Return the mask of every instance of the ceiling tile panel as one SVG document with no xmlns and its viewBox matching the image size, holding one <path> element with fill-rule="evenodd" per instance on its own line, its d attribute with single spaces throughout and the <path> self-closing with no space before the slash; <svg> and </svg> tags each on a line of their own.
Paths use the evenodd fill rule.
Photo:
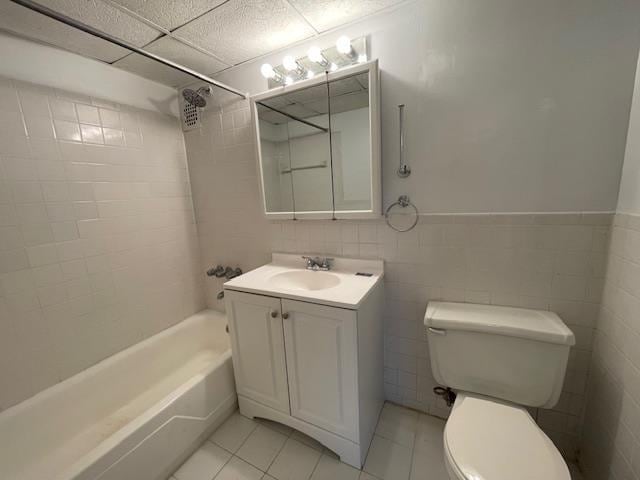
<svg viewBox="0 0 640 480">
<path fill-rule="evenodd" d="M 218 8 L 175 31 L 175 34 L 215 54 L 228 63 L 236 64 L 280 48 L 297 41 L 312 36 L 315 32 L 285 0 L 230 0 Z"/>
<path fill-rule="evenodd" d="M 195 49 L 169 37 L 163 37 L 144 48 L 149 52 L 157 54 L 167 59 L 191 68 L 201 73 L 210 75 L 225 69 L 227 65 Z M 177 86 L 192 82 L 194 78 L 159 63 L 133 53 L 113 65 L 172 86 Z"/>
<path fill-rule="evenodd" d="M 146 50 L 164 57 L 169 60 L 182 64 L 199 71 L 200 73 L 211 74 L 218 72 L 230 66 L 213 57 L 170 37 L 163 37 L 146 47 Z"/>
<path fill-rule="evenodd" d="M 154 23 L 168 30 L 172 30 L 187 23 L 188 22 L 225 2 L 225 0 L 111 0 L 112 2 L 120 5 Z"/>
<path fill-rule="evenodd" d="M 127 55 L 129 51 L 76 29 L 68 26 L 8 1 L 1 1 L 0 6 L 0 28 L 13 33 L 59 47 L 88 57 L 108 62 L 112 62 Z"/>
<path fill-rule="evenodd" d="M 292 5 L 313 25 L 315 29 L 321 32 L 358 19 L 387 7 L 400 3 L 405 0 L 288 0 Z"/>
<path fill-rule="evenodd" d="M 38 0 L 41 4 L 61 13 L 122 39 L 126 40 L 140 47 L 145 45 L 159 37 L 161 33 L 115 7 L 100 0 Z"/>
</svg>

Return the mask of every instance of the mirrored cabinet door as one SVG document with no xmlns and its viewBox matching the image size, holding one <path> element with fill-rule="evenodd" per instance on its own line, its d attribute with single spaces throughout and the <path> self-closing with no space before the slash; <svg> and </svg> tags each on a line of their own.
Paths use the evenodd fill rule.
<svg viewBox="0 0 640 480">
<path fill-rule="evenodd" d="M 333 208 L 330 141 L 328 112 L 329 108 L 327 84 L 320 84 L 256 102 L 261 133 L 260 142 L 263 166 L 263 178 L 267 212 L 331 212 Z"/>
<path fill-rule="evenodd" d="M 293 85 L 255 96 L 253 100 L 256 129 L 258 138 L 261 185 L 266 216 L 274 218 L 369 218 L 380 214 L 380 167 L 377 104 L 377 93 L 373 96 L 371 84 L 377 85 L 377 63 L 371 62 Z"/>
<path fill-rule="evenodd" d="M 293 190 L 290 176 L 283 175 L 282 172 L 290 171 L 291 165 L 287 127 L 288 117 L 281 113 L 277 109 L 269 107 L 265 104 L 257 104 L 257 111 L 259 122 L 259 139 L 262 161 L 262 178 L 264 185 L 264 196 L 265 208 L 267 212 L 293 212 Z"/>
<path fill-rule="evenodd" d="M 359 74 L 328 82 L 328 86 L 331 122 L 331 139 L 332 173 L 335 211 L 366 211 L 372 208 L 371 146 L 370 139 L 369 76 L 367 71 Z"/>
</svg>

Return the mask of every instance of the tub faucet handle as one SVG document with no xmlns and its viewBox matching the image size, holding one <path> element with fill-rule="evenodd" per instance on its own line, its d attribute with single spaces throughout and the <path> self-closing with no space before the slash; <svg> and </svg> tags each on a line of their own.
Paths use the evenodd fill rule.
<svg viewBox="0 0 640 480">
<path fill-rule="evenodd" d="M 218 278 L 222 277 L 224 275 L 225 271 L 224 267 L 222 265 L 218 265 L 214 268 L 211 268 L 205 273 L 209 276 L 214 276 Z"/>
<path fill-rule="evenodd" d="M 242 275 L 242 270 L 238 267 L 234 269 L 230 268 L 232 267 L 227 267 L 227 268 L 224 273 L 224 276 L 228 279 L 226 280 L 230 280 L 238 276 Z"/>
</svg>

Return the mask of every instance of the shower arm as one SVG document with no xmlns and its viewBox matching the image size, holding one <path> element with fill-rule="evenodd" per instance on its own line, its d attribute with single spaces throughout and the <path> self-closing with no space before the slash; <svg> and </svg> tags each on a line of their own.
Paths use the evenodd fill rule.
<svg viewBox="0 0 640 480">
<path fill-rule="evenodd" d="M 111 35 L 65 15 L 57 12 L 36 2 L 29 0 L 11 0 L 12 2 L 53 19 L 89 34 L 102 39 L 165 65 L 169 67 L 182 72 L 204 82 L 246 99 L 249 95 L 234 88 L 180 64 L 174 62 L 140 48 L 126 41 Z"/>
</svg>

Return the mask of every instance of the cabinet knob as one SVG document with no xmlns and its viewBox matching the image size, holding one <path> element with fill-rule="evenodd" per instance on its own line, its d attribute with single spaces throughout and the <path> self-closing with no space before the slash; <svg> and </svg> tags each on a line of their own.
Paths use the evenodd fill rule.
<svg viewBox="0 0 640 480">
<path fill-rule="evenodd" d="M 272 318 L 276 318 L 278 316 L 278 312 L 274 310 L 270 312 L 270 314 Z"/>
<path fill-rule="evenodd" d="M 287 319 L 289 318 L 289 314 L 287 313 L 283 313 L 282 316 L 282 318 L 286 320 Z"/>
</svg>

